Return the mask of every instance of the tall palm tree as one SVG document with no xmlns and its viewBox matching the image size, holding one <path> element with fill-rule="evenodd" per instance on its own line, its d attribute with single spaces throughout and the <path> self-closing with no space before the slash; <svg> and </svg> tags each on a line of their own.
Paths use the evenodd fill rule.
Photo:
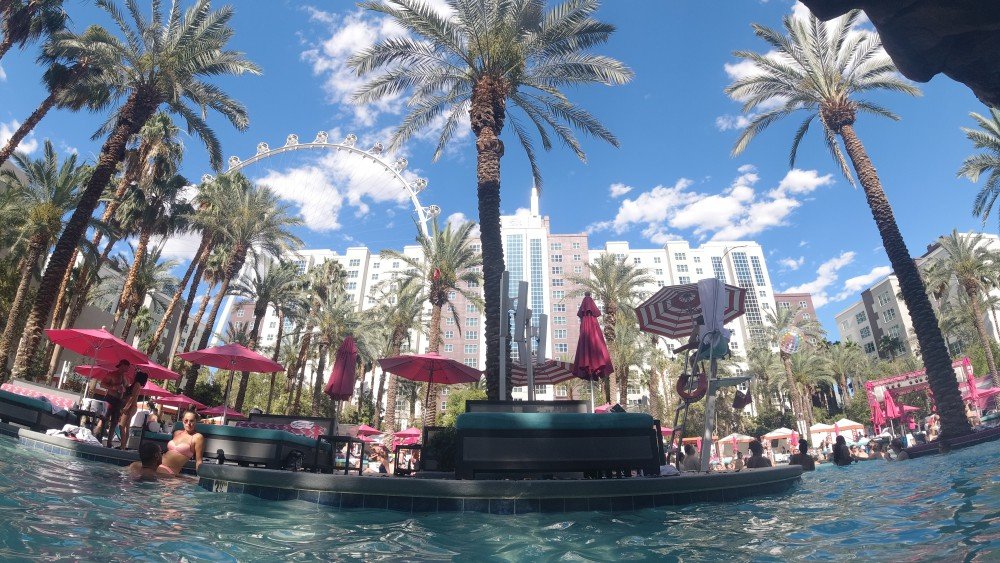
<svg viewBox="0 0 1000 563">
<path fill-rule="evenodd" d="M 416 284 L 407 284 L 392 291 L 391 298 L 383 301 L 388 303 L 380 318 L 384 319 L 388 334 L 386 356 L 395 356 L 401 353 L 403 343 L 410 337 L 410 332 L 420 330 L 425 298 Z M 384 425 L 388 432 L 396 431 L 396 404 L 399 386 L 399 378 L 392 374 L 384 373 L 380 379 L 376 397 L 376 427 L 381 429 L 383 421 L 379 408 L 382 402 L 383 390 L 387 386 Z"/>
<path fill-rule="evenodd" d="M 784 365 L 779 356 L 769 346 L 762 343 L 753 343 L 747 353 L 746 359 L 748 371 L 751 377 L 751 382 L 757 394 L 756 401 L 759 406 L 773 407 L 774 401 L 771 392 L 775 387 L 774 382 L 786 374 Z M 779 407 L 784 413 L 786 403 L 779 395 Z M 787 404 L 792 405 L 791 399 Z"/>
<path fill-rule="evenodd" d="M 114 287 L 121 287 L 130 277 L 134 285 L 128 301 L 124 305 L 122 312 L 125 320 L 121 333 L 123 338 L 127 337 L 135 317 L 141 309 L 147 297 L 151 295 L 153 306 L 157 311 L 162 310 L 167 298 L 166 291 L 173 288 L 177 281 L 169 272 L 179 264 L 174 259 L 162 260 L 162 246 L 153 247 L 139 257 L 137 246 L 129 243 L 130 255 L 119 255 L 112 261 L 111 268 L 115 274 L 110 280 Z"/>
<path fill-rule="evenodd" d="M 973 182 L 978 182 L 981 175 L 988 174 L 985 182 L 975 198 L 973 208 L 973 214 L 981 218 L 984 222 L 988 219 L 997 198 L 1000 194 L 1000 111 L 994 108 L 989 108 L 989 117 L 974 112 L 969 114 L 977 123 L 978 129 L 962 128 L 969 140 L 973 142 L 974 148 L 983 150 L 965 159 L 957 174 L 966 177 Z"/>
<path fill-rule="evenodd" d="M 70 62 L 87 58 L 101 69 L 112 99 L 125 100 L 98 131 L 97 135 L 107 135 L 93 173 L 84 189 L 80 202 L 59 237 L 42 278 L 15 361 L 13 372 L 18 377 L 25 375 L 38 349 L 43 328 L 51 312 L 55 296 L 80 240 L 104 190 L 125 153 L 127 144 L 161 105 L 183 118 L 189 130 L 195 132 L 207 146 L 211 164 L 216 168 L 221 168 L 222 156 L 217 138 L 202 117 L 208 108 L 218 111 L 241 131 L 249 125 L 245 108 L 217 86 L 204 82 L 203 78 L 224 75 L 259 74 L 259 68 L 237 52 L 224 49 L 234 33 L 228 25 L 233 13 L 230 7 L 212 11 L 209 0 L 196 0 L 183 15 L 178 0 L 173 1 L 166 20 L 161 12 L 161 1 L 152 0 L 153 16 L 146 20 L 135 0 L 127 0 L 128 11 L 133 21 L 129 22 L 111 0 L 98 0 L 98 4 L 111 18 L 124 40 L 97 26 L 91 26 L 91 32 L 80 35 L 65 31 L 54 34 L 50 43 L 54 60 Z"/>
<path fill-rule="evenodd" d="M 846 343 L 839 343 L 825 347 L 822 356 L 826 363 L 828 371 L 837 378 L 837 382 L 841 391 L 841 407 L 846 406 L 849 398 L 848 386 L 849 379 L 853 381 L 855 389 L 859 388 L 859 375 L 864 369 L 867 363 L 867 359 L 859 346 L 851 341 Z"/>
<path fill-rule="evenodd" d="M 321 416 L 325 369 L 331 353 L 347 335 L 354 335 L 360 353 L 363 343 L 358 333 L 361 326 L 361 321 L 356 304 L 345 290 L 343 283 L 338 283 L 319 292 L 320 298 L 316 302 L 316 306 L 310 311 L 315 329 L 314 339 L 317 351 L 312 396 L 312 416 Z"/>
<path fill-rule="evenodd" d="M 956 292 L 964 293 L 971 310 L 976 331 L 983 346 L 990 374 L 995 384 L 1000 385 L 1000 377 L 991 344 L 994 340 L 987 331 L 985 325 L 986 314 L 981 305 L 984 297 L 993 289 L 1000 263 L 1000 254 L 986 245 L 981 234 L 959 235 L 956 229 L 949 236 L 941 237 L 938 241 L 945 255 L 931 263 L 924 273 L 928 289 L 935 294 L 949 296 Z"/>
<path fill-rule="evenodd" d="M 808 440 L 812 441 L 811 433 L 808 429 L 812 426 L 814 421 L 813 410 L 813 397 L 821 385 L 831 386 L 836 383 L 836 378 L 828 371 L 828 366 L 814 349 L 807 348 L 791 355 L 788 364 L 790 371 L 793 375 L 788 384 L 795 388 L 793 395 L 797 395 L 800 399 L 799 409 L 804 418 Z"/>
<path fill-rule="evenodd" d="M 630 370 L 632 366 L 641 367 L 645 362 L 647 350 L 642 346 L 638 323 L 634 311 L 630 308 L 623 308 L 619 312 L 621 322 L 617 324 L 614 341 L 609 345 L 609 352 L 614 366 L 617 383 L 618 397 L 612 399 L 623 405 L 628 405 L 628 389 Z"/>
<path fill-rule="evenodd" d="M 755 72 L 732 83 L 725 92 L 741 102 L 746 112 L 780 101 L 779 106 L 754 115 L 737 141 L 733 153 L 740 154 L 756 135 L 780 119 L 801 110 L 809 113 L 794 136 L 789 158 L 793 166 L 799 145 L 814 119 L 818 116 L 828 148 L 847 179 L 853 184 L 854 180 L 836 138 L 841 140 L 864 192 L 894 272 L 898 279 L 918 339 L 928 378 L 942 417 L 943 436 L 957 436 L 970 431 L 946 346 L 919 273 L 902 237 L 874 166 L 854 128 L 858 112 L 897 119 L 897 115 L 877 104 L 855 96 L 882 89 L 916 96 L 920 91 L 901 78 L 892 62 L 882 49 L 877 34 L 852 30 L 861 13 L 856 10 L 829 23 L 822 22 L 810 14 L 807 20 L 789 16 L 784 19 L 785 34 L 754 24 L 755 34 L 769 44 L 775 54 L 764 55 L 740 50 L 735 55 L 753 64 Z"/>
<path fill-rule="evenodd" d="M 479 270 L 484 264 L 482 254 L 473 247 L 472 233 L 476 224 L 468 222 L 454 228 L 450 223 L 442 231 L 436 218 L 432 222 L 430 234 L 425 234 L 418 229 L 417 241 L 421 248 L 421 257 L 412 257 L 393 250 L 386 250 L 381 253 L 383 257 L 398 259 L 408 266 L 408 277 L 404 277 L 402 283 L 424 286 L 426 298 L 431 307 L 427 352 L 438 353 L 441 339 L 442 316 L 446 306 L 458 325 L 463 325 L 451 297 L 460 294 L 471 303 L 481 307 L 482 299 L 477 292 L 469 291 L 470 287 L 478 287 L 482 278 Z M 436 385 L 430 384 L 426 393 L 423 413 L 425 425 L 434 425 L 439 404 L 436 392 Z"/>
<path fill-rule="evenodd" d="M 77 205 L 83 185 L 91 172 L 90 166 L 77 164 L 77 155 L 71 155 L 60 165 L 58 157 L 50 141 L 45 140 L 43 158 L 33 160 L 23 153 L 17 153 L 14 157 L 15 170 L 3 169 L 0 173 L 0 189 L 15 195 L 20 212 L 20 238 L 27 247 L 20 261 L 20 274 L 16 292 L 6 317 L 7 321 L 0 339 L 0 381 L 7 372 L 7 365 L 17 340 L 16 335 L 29 291 L 29 284 L 34 274 L 40 267 L 40 261 L 47 252 L 63 225 L 63 216 Z"/>
<path fill-rule="evenodd" d="M 1 0 L 0 5 L 0 33 L 3 37 L 0 41 L 0 60 L 15 44 L 21 49 L 28 43 L 53 34 L 64 29 L 69 18 L 62 6 L 64 0 Z"/>
<path fill-rule="evenodd" d="M 184 323 L 179 324 L 181 330 L 186 330 L 187 337 L 184 348 L 185 352 L 191 351 L 199 340 L 201 332 L 207 327 L 202 322 L 215 289 L 222 281 L 231 252 L 231 248 L 227 246 L 215 247 L 204 263 L 203 276 L 208 285 L 194 317 L 192 317 L 189 326 Z"/>
<path fill-rule="evenodd" d="M 643 285 L 655 283 L 655 279 L 644 269 L 628 262 L 624 258 L 612 253 L 602 253 L 590 266 L 588 275 L 572 275 L 568 277 L 578 288 L 570 293 L 570 297 L 578 297 L 589 291 L 602 307 L 602 328 L 609 348 L 613 346 L 617 338 L 616 329 L 618 315 L 620 311 L 631 308 L 640 301 L 639 294 Z M 614 383 L 620 395 L 623 381 L 627 384 L 627 365 L 624 370 L 617 366 Z M 608 397 L 612 397 L 611 378 L 605 380 L 605 392 Z"/>
<path fill-rule="evenodd" d="M 257 258 L 264 256 L 278 257 L 300 248 L 302 243 L 298 237 L 291 233 L 291 229 L 302 224 L 301 219 L 292 215 L 291 209 L 285 204 L 268 188 L 254 185 L 241 175 L 225 175 L 231 182 L 239 188 L 230 200 L 224 201 L 217 217 L 212 218 L 207 226 L 231 246 L 220 288 L 215 298 L 197 349 L 202 349 L 207 346 L 223 299 L 228 293 L 230 284 L 240 272 L 249 256 Z M 187 384 L 192 392 L 199 366 L 195 363 L 189 371 Z"/>
<path fill-rule="evenodd" d="M 287 414 L 299 413 L 301 406 L 301 392 L 304 382 L 305 370 L 308 352 L 313 342 L 313 334 L 315 327 L 315 316 L 311 313 L 319 309 L 322 303 L 326 301 L 331 288 L 339 288 L 343 286 L 346 273 L 338 262 L 329 260 L 312 268 L 308 273 L 308 284 L 306 298 L 308 305 L 303 328 L 300 332 L 299 346 L 293 362 L 286 363 L 286 367 L 292 398 L 289 402 Z"/>
<path fill-rule="evenodd" d="M 412 89 L 408 105 L 410 111 L 394 134 L 389 147 L 394 149 L 441 117 L 445 120 L 434 157 L 438 159 L 464 117 L 468 116 L 477 143 L 477 188 L 484 266 L 487 395 L 493 400 L 499 399 L 499 353 L 508 353 L 500 341 L 500 279 L 505 268 L 500 229 L 500 161 L 505 149 L 500 137 L 509 116 L 514 133 L 527 154 L 536 186 L 543 185 L 528 124 L 536 129 L 544 149 L 552 148 L 551 131 L 583 160 L 585 156 L 573 128 L 618 147 L 618 140 L 593 116 L 570 101 L 560 88 L 584 84 L 621 85 L 632 79 L 632 71 L 615 59 L 593 54 L 589 49 L 606 43 L 616 28 L 590 17 L 599 8 L 599 0 L 569 0 L 545 12 L 544 0 L 446 0 L 454 15 L 445 17 L 424 0 L 366 1 L 361 6 L 385 14 L 417 38 L 394 37 L 381 41 L 354 56 L 348 63 L 359 75 L 378 73 L 355 93 L 355 103 L 369 103 Z M 508 112 L 508 102 L 521 109 L 528 123 Z"/>
<path fill-rule="evenodd" d="M 798 332 L 805 343 L 805 348 L 813 348 L 822 340 L 823 330 L 817 321 L 805 318 L 797 314 L 797 310 L 789 309 L 779 309 L 775 312 L 767 311 L 765 333 L 771 346 L 778 348 L 780 340 L 788 332 Z M 795 378 L 792 361 L 793 353 L 779 349 L 779 353 L 785 372 L 787 384 L 784 388 L 788 392 L 793 412 L 800 426 L 799 431 L 804 432 L 803 425 L 808 428 L 806 421 L 812 416 L 805 408 L 806 401 L 799 393 L 799 388 L 794 382 Z"/>
<path fill-rule="evenodd" d="M 280 261 L 275 264 L 268 264 L 262 272 L 259 266 L 251 268 L 251 271 L 239 279 L 231 287 L 229 293 L 253 302 L 254 319 L 249 334 L 249 348 L 256 351 L 259 346 L 261 326 L 271 305 L 288 302 L 301 292 L 302 281 L 299 275 L 297 266 L 293 263 Z M 242 372 L 234 408 L 238 411 L 242 409 L 249 378 L 249 372 Z"/>
</svg>

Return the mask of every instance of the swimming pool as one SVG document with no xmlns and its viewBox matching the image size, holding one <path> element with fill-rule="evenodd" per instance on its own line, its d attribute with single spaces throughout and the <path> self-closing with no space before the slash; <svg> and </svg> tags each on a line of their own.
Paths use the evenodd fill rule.
<svg viewBox="0 0 1000 563">
<path fill-rule="evenodd" d="M 544 559 L 619 560 L 623 559 L 762 560 L 812 559 L 907 560 L 949 559 L 996 560 L 1000 554 L 1000 443 L 907 463 L 866 462 L 849 468 L 825 468 L 805 477 L 792 493 L 739 503 L 703 504 L 620 513 L 532 514 L 514 517 L 464 513 L 427 514 L 414 517 L 396 512 L 363 510 L 333 511 L 298 501 L 270 502 L 243 495 L 216 494 L 198 488 L 194 482 L 133 483 L 123 478 L 119 468 L 79 459 L 54 456 L 18 445 L 13 439 L 0 437 L 0 560 L 16 558 L 106 560 L 110 559 L 216 561 L 360 559 L 479 560 L 485 557 L 514 561 Z"/>
</svg>

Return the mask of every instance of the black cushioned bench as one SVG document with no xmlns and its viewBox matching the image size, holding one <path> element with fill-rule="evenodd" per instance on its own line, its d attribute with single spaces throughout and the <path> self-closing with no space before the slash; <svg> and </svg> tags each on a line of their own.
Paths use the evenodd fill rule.
<svg viewBox="0 0 1000 563">
<path fill-rule="evenodd" d="M 578 413 L 484 413 L 462 413 L 456 420 L 457 446 L 456 476 L 461 479 L 474 479 L 477 473 L 502 473 L 527 475 L 544 473 L 569 472 L 625 471 L 639 470 L 649 474 L 658 474 L 661 452 L 655 422 L 649 415 L 641 413 L 616 413 L 600 414 Z"/>
</svg>

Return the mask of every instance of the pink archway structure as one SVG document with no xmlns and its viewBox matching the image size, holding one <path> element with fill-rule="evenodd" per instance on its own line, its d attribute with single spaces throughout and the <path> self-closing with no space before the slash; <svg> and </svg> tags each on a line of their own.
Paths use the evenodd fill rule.
<svg viewBox="0 0 1000 563">
<path fill-rule="evenodd" d="M 872 380 L 864 383 L 869 403 L 874 407 L 885 401 L 885 396 L 888 392 L 894 402 L 901 394 L 919 391 L 927 391 L 929 398 L 933 399 L 924 369 L 915 371 L 877 380 Z M 979 401 L 977 385 L 970 360 L 966 357 L 952 362 L 960 392 L 964 400 Z M 880 433 L 882 423 L 876 421 L 876 417 L 873 413 L 872 422 L 875 427 L 876 433 Z"/>
</svg>

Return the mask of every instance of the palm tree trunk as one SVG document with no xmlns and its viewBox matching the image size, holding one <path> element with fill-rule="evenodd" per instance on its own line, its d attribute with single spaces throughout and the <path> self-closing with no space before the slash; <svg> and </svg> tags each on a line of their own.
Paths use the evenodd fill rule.
<svg viewBox="0 0 1000 563">
<path fill-rule="evenodd" d="M 194 272 L 198 267 L 201 261 L 207 253 L 208 246 L 206 237 L 203 237 L 199 248 L 180 281 L 175 292 L 167 306 L 146 350 L 147 355 L 151 355 L 155 352 L 177 304 L 180 300 L 186 287 Z M 178 331 L 183 331 L 183 324 L 176 325 Z"/>
<path fill-rule="evenodd" d="M 507 365 L 511 365 L 509 358 L 509 348 L 500 344 L 500 279 L 505 268 L 500 225 L 500 160 L 504 153 L 504 145 L 499 137 L 502 130 L 505 116 L 506 82 L 483 77 L 475 84 L 470 109 L 470 122 L 476 138 L 477 156 L 477 192 L 483 263 L 485 308 L 486 368 L 487 396 L 491 400 L 509 400 L 510 387 L 509 376 L 506 384 L 507 396 L 499 397 L 499 353 L 508 355 Z"/>
<path fill-rule="evenodd" d="M 249 383 L 250 372 L 244 370 L 241 375 L 234 408 L 237 411 L 241 411 L 245 400 L 246 390 Z M 258 341 L 261 324 L 266 314 L 266 307 L 263 313 L 256 314 L 254 320 L 254 324 L 251 330 L 249 346 L 250 349 L 256 351 L 258 346 Z"/>
<path fill-rule="evenodd" d="M 46 98 L 32 113 L 28 118 L 13 134 L 6 144 L 0 151 L 0 166 L 2 166 L 9 158 L 23 139 L 27 136 L 55 104 L 60 90 L 57 89 L 51 93 Z"/>
<path fill-rule="evenodd" d="M 650 410 L 654 418 L 661 420 L 663 417 L 662 404 L 659 392 L 658 384 L 659 374 L 655 369 L 651 369 L 647 377 L 647 393 L 649 394 Z"/>
<path fill-rule="evenodd" d="M 299 368 L 295 389 L 295 394 L 292 412 L 297 415 L 301 412 L 301 396 L 304 383 L 306 365 L 302 364 Z"/>
<path fill-rule="evenodd" d="M 975 326 L 979 337 L 983 345 L 987 363 L 990 374 L 995 386 L 1000 385 L 1000 373 L 998 373 L 992 347 L 992 340 L 986 330 L 984 322 L 984 315 L 979 304 L 978 296 L 974 290 L 966 289 L 966 292 L 969 298 L 974 317 Z M 4 365 L 0 362 L 0 366 Z"/>
<path fill-rule="evenodd" d="M 628 388 L 629 366 L 625 365 L 626 366 L 616 366 L 615 374 L 614 375 L 617 379 L 619 388 L 618 391 L 618 402 L 623 406 L 628 406 Z"/>
<path fill-rule="evenodd" d="M 323 375 L 330 344 L 324 340 L 321 340 L 318 348 L 318 354 L 317 365 L 314 378 L 313 387 L 311 411 L 312 416 L 319 416 L 320 411 L 319 407 L 321 394 L 323 389 L 324 377 Z"/>
<path fill-rule="evenodd" d="M 8 363 L 13 352 L 16 339 L 15 334 L 20 327 L 20 321 L 29 290 L 33 271 L 41 256 L 44 246 L 43 236 L 35 234 L 30 240 L 26 254 L 20 262 L 21 274 L 15 295 L 8 312 L 6 325 L 0 338 L 0 382 L 5 381 Z"/>
<path fill-rule="evenodd" d="M 220 289 L 217 294 L 200 339 L 198 349 L 206 348 L 212 335 L 212 331 L 222 302 L 226 295 L 231 281 L 241 269 L 245 261 L 247 249 L 238 244 L 233 250 L 232 257 L 223 277 Z M 188 380 L 186 381 L 185 392 L 189 396 L 193 393 L 197 378 L 199 364 L 192 364 L 188 374 Z"/>
<path fill-rule="evenodd" d="M 149 119 L 159 104 L 159 100 L 149 98 L 146 93 L 136 90 L 129 98 L 121 109 L 113 131 L 103 146 L 97 164 L 82 194 L 76 209 L 65 226 L 55 246 L 41 280 L 33 306 L 27 322 L 14 364 L 13 376 L 22 378 L 26 376 L 40 345 L 42 330 L 48 321 L 54 303 L 55 295 L 81 237 L 85 234 L 88 223 L 100 200 L 102 194 L 118 164 L 123 158 L 128 141 Z"/>
<path fill-rule="evenodd" d="M 276 336 L 275 345 L 271 360 L 277 363 L 280 356 L 281 343 L 283 336 L 284 318 L 285 316 L 284 311 L 281 307 L 277 307 L 278 319 L 278 330 Z M 272 403 L 276 381 L 277 372 L 272 372 L 270 378 L 270 382 L 267 402 L 265 412 L 271 414 Z"/>
<path fill-rule="evenodd" d="M 146 254 L 152 233 L 151 229 L 144 226 L 141 230 L 138 242 L 134 251 L 133 262 L 126 277 L 125 283 L 119 298 L 113 321 L 113 331 L 123 314 L 128 310 L 128 305 L 131 301 L 131 294 L 135 285 L 139 269 Z"/>
<path fill-rule="evenodd" d="M 803 402 L 800 396 L 798 386 L 793 373 L 790 355 L 783 352 L 780 353 L 787 380 L 787 388 L 790 398 L 790 403 L 793 415 L 796 419 L 799 427 L 795 430 L 805 432 L 808 440 L 812 443 L 812 438 L 805 421 L 803 406 Z M 805 429 L 802 428 L 805 424 Z"/>
<path fill-rule="evenodd" d="M 69 285 L 73 278 L 73 270 L 72 263 L 74 265 L 79 255 L 79 247 L 74 252 L 70 260 L 71 266 L 67 269 L 59 288 L 52 318 L 49 328 L 60 328 L 67 310 Z"/>
<path fill-rule="evenodd" d="M 384 420 L 379 414 L 380 411 L 376 410 L 376 427 L 381 430 L 383 421 L 387 432 L 394 432 L 396 429 L 396 402 L 398 395 L 398 380 L 396 376 L 387 372 L 383 371 L 378 390 L 378 398 L 376 402 L 376 409 L 381 403 L 383 387 L 387 387 L 386 394 L 386 406 Z M 405 336 L 405 331 L 396 328 L 388 351 L 390 356 L 395 356 L 400 354 L 402 343 Z M 388 380 L 388 385 L 383 384 Z"/>
<path fill-rule="evenodd" d="M 312 324 L 307 322 L 294 363 L 290 366 L 289 375 L 291 383 L 290 392 L 290 399 L 293 394 L 295 399 L 289 400 L 288 413 L 291 414 L 293 410 L 297 413 L 300 407 L 301 385 L 301 380 L 304 376 L 299 376 L 300 369 L 304 375 L 305 360 L 311 340 Z"/>
<path fill-rule="evenodd" d="M 438 407 L 438 385 L 428 382 L 425 394 L 423 409 L 423 420 L 424 426 L 432 426 L 436 423 Z M 432 303 L 432 314 L 430 322 L 430 332 L 427 353 L 437 353 L 440 345 L 441 335 L 441 328 L 443 304 Z"/>
<path fill-rule="evenodd" d="M 853 127 L 851 121 L 838 129 L 864 191 L 892 267 L 898 279 L 918 340 L 925 367 L 929 385 L 935 398 L 942 425 L 941 438 L 960 436 L 971 432 L 947 349 L 922 279 L 899 231 L 891 207 L 883 190 L 875 169 Z"/>
<path fill-rule="evenodd" d="M 195 316 L 192 320 L 189 336 L 185 344 L 185 352 L 189 352 L 193 348 L 196 341 L 195 335 L 199 336 L 201 335 L 197 332 L 211 299 L 212 292 L 217 284 L 214 282 L 208 286 L 206 293 L 203 297 Z"/>
</svg>

